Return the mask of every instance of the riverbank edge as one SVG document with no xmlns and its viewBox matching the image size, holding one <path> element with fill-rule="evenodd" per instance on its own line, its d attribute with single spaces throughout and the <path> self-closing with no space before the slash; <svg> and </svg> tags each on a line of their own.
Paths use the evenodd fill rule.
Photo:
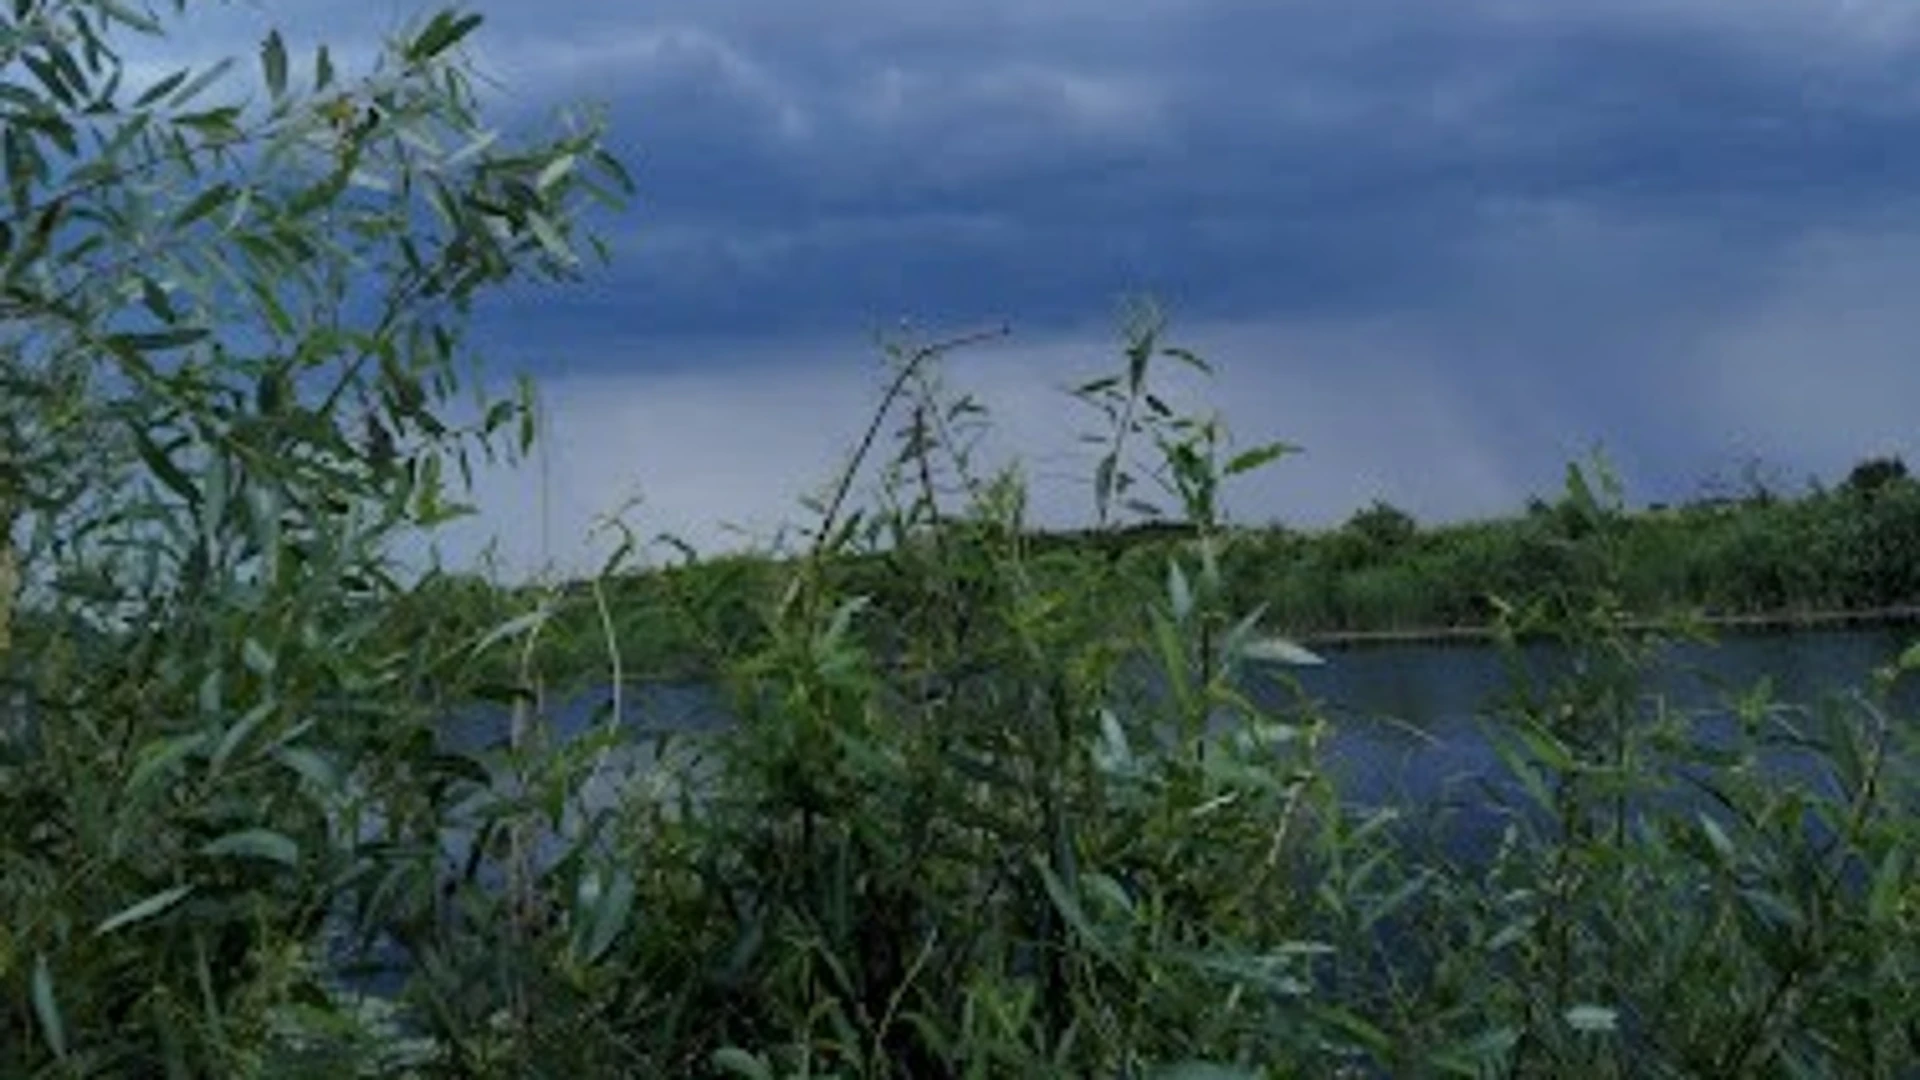
<svg viewBox="0 0 1920 1080">
<path fill-rule="evenodd" d="M 1920 605 L 1902 605 L 1863 609 L 1798 611 L 1721 615 L 1694 615 L 1690 622 L 1707 630 L 1731 630 L 1744 633 L 1766 633 L 1828 628 L 1860 628 L 1920 623 Z M 1302 644 L 1325 650 L 1340 650 L 1393 645 L 1484 644 L 1496 635 L 1492 625 L 1474 625 L 1373 630 L 1312 631 L 1291 635 Z M 1664 625 L 1660 620 L 1638 617 L 1625 624 L 1629 630 L 1649 630 Z"/>
</svg>

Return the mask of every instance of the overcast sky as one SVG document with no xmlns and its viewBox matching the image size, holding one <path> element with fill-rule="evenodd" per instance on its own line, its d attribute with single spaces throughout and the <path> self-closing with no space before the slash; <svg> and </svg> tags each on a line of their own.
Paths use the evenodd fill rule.
<svg viewBox="0 0 1920 1080">
<path fill-rule="evenodd" d="M 496 532 L 511 566 L 582 565 L 591 520 L 640 498 L 633 526 L 736 547 L 728 523 L 764 540 L 850 449 L 881 381 L 874 335 L 907 319 L 932 335 L 1007 321 L 1012 337 L 953 357 L 947 375 L 1000 414 L 1004 447 L 1028 462 L 1042 519 L 1071 522 L 1091 506 L 1070 434 L 1081 420 L 1055 388 L 1116 363 L 1116 306 L 1125 293 L 1153 291 L 1172 312 L 1174 334 L 1218 365 L 1213 398 L 1244 443 L 1287 438 L 1308 451 L 1241 483 L 1228 497 L 1240 521 L 1328 524 L 1379 496 L 1433 521 L 1504 511 L 1554 487 L 1566 460 L 1603 446 L 1638 501 L 1683 498 L 1756 460 L 1775 477 L 1834 479 L 1865 455 L 1913 452 L 1920 407 L 1920 6 L 1908 0 L 967 0 L 651 0 L 486 0 L 474 53 L 506 89 L 496 114 L 509 132 L 569 100 L 604 104 L 641 196 L 607 227 L 617 260 L 583 287 L 505 297 L 484 314 L 482 344 L 496 371 L 531 370 L 542 384 L 553 433 L 539 467 L 485 480 L 483 519 L 452 542 L 457 554 Z M 298 44 L 363 45 L 424 7 L 291 0 L 191 18 L 194 48 L 247 52 L 272 19 Z"/>
</svg>

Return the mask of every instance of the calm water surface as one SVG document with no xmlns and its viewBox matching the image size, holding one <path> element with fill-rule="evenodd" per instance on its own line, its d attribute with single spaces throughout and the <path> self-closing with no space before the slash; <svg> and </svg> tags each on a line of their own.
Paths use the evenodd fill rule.
<svg viewBox="0 0 1920 1080">
<path fill-rule="evenodd" d="M 1364 803 L 1426 801 L 1500 773 L 1497 758 L 1485 735 L 1483 722 L 1511 687 L 1506 662 L 1494 647 L 1478 644 L 1368 646 L 1327 652 L 1325 666 L 1291 670 L 1299 691 L 1276 680 L 1258 679 L 1249 687 L 1255 700 L 1282 713 L 1299 708 L 1301 692 L 1334 725 L 1328 751 L 1346 797 Z M 1920 631 L 1895 628 L 1843 629 L 1727 636 L 1712 644 L 1669 648 L 1646 692 L 1663 697 L 1670 707 L 1725 715 L 1727 697 L 1768 680 L 1777 703 L 1808 707 L 1867 686 L 1874 670 L 1896 658 Z M 680 685 L 636 688 L 625 693 L 621 715 L 635 734 L 667 731 L 693 734 L 723 730 L 732 722 L 717 694 L 705 687 Z M 551 720 L 563 738 L 585 731 L 609 716 L 607 691 L 584 695 L 556 711 Z M 447 729 L 450 745 L 473 750 L 505 738 L 505 721 L 497 714 L 478 713 L 461 718 Z M 1897 696 L 1898 716 L 1920 716 L 1919 679 Z M 1554 664 L 1555 651 L 1538 647 L 1527 654 L 1527 663 Z M 622 752 L 628 762 L 647 758 L 646 748 Z M 617 768 L 603 778 L 606 795 L 617 780 Z"/>
<path fill-rule="evenodd" d="M 1330 750 L 1349 797 L 1365 802 L 1430 799 L 1451 786 L 1500 774 L 1497 758 L 1484 733 L 1483 722 L 1511 691 L 1506 663 L 1496 650 L 1486 645 L 1392 645 L 1329 652 L 1325 667 L 1301 670 L 1296 676 L 1301 688 L 1337 726 Z M 1669 647 L 1645 690 L 1672 708 L 1726 716 L 1728 699 L 1767 681 L 1774 701 L 1787 706 L 1813 707 L 1870 686 L 1873 671 L 1895 659 L 1917 637 L 1913 629 L 1844 629 L 1727 636 L 1711 644 Z M 1899 716 L 1920 714 L 1920 684 L 1906 684 L 1894 697 Z M 1553 650 L 1533 649 L 1529 661 L 1553 663 Z M 1274 704 L 1288 696 L 1277 687 L 1257 695 Z"/>
</svg>

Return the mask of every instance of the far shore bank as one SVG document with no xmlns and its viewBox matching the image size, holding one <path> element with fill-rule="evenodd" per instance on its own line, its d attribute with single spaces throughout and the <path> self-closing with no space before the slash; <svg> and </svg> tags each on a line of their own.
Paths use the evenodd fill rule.
<svg viewBox="0 0 1920 1080">
<path fill-rule="evenodd" d="M 1920 622 L 1920 604 L 1849 610 L 1791 611 L 1747 614 L 1698 616 L 1694 621 L 1708 629 L 1758 633 L 1813 629 L 1891 626 Z M 1317 631 L 1293 635 L 1301 644 L 1323 649 L 1339 649 L 1412 644 L 1482 644 L 1495 636 L 1492 626 L 1480 625 L 1371 630 Z M 1657 619 L 1638 619 L 1628 624 L 1633 629 L 1651 629 L 1661 624 Z"/>
</svg>

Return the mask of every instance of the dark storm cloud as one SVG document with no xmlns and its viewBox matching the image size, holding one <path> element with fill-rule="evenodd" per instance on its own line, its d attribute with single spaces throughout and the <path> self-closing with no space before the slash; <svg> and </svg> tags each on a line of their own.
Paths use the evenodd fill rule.
<svg viewBox="0 0 1920 1080">
<path fill-rule="evenodd" d="M 475 56 L 501 83 L 487 104 L 509 129 L 530 130 L 559 102 L 600 100 L 642 190 L 631 211 L 602 223 L 616 241 L 616 264 L 573 290 L 516 291 L 488 308 L 479 337 L 491 357 L 548 376 L 559 428 L 548 501 L 573 507 L 565 533 L 640 486 L 685 524 L 781 514 L 798 481 L 834 460 L 827 432 L 856 430 L 867 381 L 859 364 L 866 333 L 907 315 L 932 328 L 1011 319 L 1024 343 L 978 370 L 1007 403 L 1034 398 L 1104 348 L 1119 294 L 1151 289 L 1219 351 L 1236 425 L 1309 443 L 1309 459 L 1245 489 L 1245 516 L 1329 520 L 1381 493 L 1433 517 L 1499 510 L 1551 483 L 1565 459 L 1602 443 L 1644 498 L 1683 496 L 1707 472 L 1766 457 L 1790 475 L 1832 474 L 1856 455 L 1906 447 L 1920 249 L 1920 7 L 1903 0 L 1311 0 L 1059 1 L 667 0 L 637 6 L 584 0 L 489 0 Z M 403 22 L 404 7 L 293 0 L 269 13 L 313 37 L 366 41 Z M 1044 456 L 1052 405 L 1023 405 L 1014 443 Z M 511 531 L 528 517 L 504 486 L 495 519 Z M 196 47 L 255 40 L 244 30 L 196 38 Z"/>
<path fill-rule="evenodd" d="M 609 99 L 644 195 L 625 223 L 621 264 L 598 288 L 535 307 L 585 327 L 611 317 L 658 335 L 862 327 L 900 315 L 1011 316 L 1048 326 L 1083 319 L 1129 289 L 1154 288 L 1194 315 L 1223 318 L 1445 306 L 1473 293 L 1475 256 L 1532 203 L 1579 205 L 1629 221 L 1686 220 L 1689 233 L 1741 265 L 1763 259 L 1808 226 L 1873 210 L 1920 179 L 1920 124 L 1899 101 L 1912 54 L 1903 48 L 1798 55 L 1682 18 L 1506 20 L 1473 8 L 1402 3 L 1150 5 L 1130 18 L 1076 5 L 1026 18 L 1007 9 L 808 4 L 804 18 L 776 5 L 660 6 L 516 47 L 525 16 L 503 12 L 494 61 L 506 78 Z"/>
<path fill-rule="evenodd" d="M 1430 4 L 1409 0 L 1105 4 L 669 1 L 645 5 L 492 0 L 475 51 L 503 86 L 496 104 L 522 126 L 560 100 L 603 100 L 643 195 L 620 222 L 622 261 L 596 290 L 507 309 L 511 319 L 616 320 L 652 335 L 861 327 L 904 314 L 1010 315 L 1049 326 L 1083 319 L 1129 289 L 1154 288 L 1198 316 L 1228 318 L 1457 304 L 1476 250 L 1509 226 L 1514 205 L 1574 202 L 1621 218 L 1718 223 L 1711 241 L 1736 261 L 1761 259 L 1809 225 L 1872 210 L 1920 180 L 1910 24 L 1873 5 L 1771 4 Z M 269 13 L 315 36 L 367 39 L 405 24 L 408 8 L 295 3 Z M 244 17 L 229 14 L 208 40 L 246 41 Z"/>
</svg>

